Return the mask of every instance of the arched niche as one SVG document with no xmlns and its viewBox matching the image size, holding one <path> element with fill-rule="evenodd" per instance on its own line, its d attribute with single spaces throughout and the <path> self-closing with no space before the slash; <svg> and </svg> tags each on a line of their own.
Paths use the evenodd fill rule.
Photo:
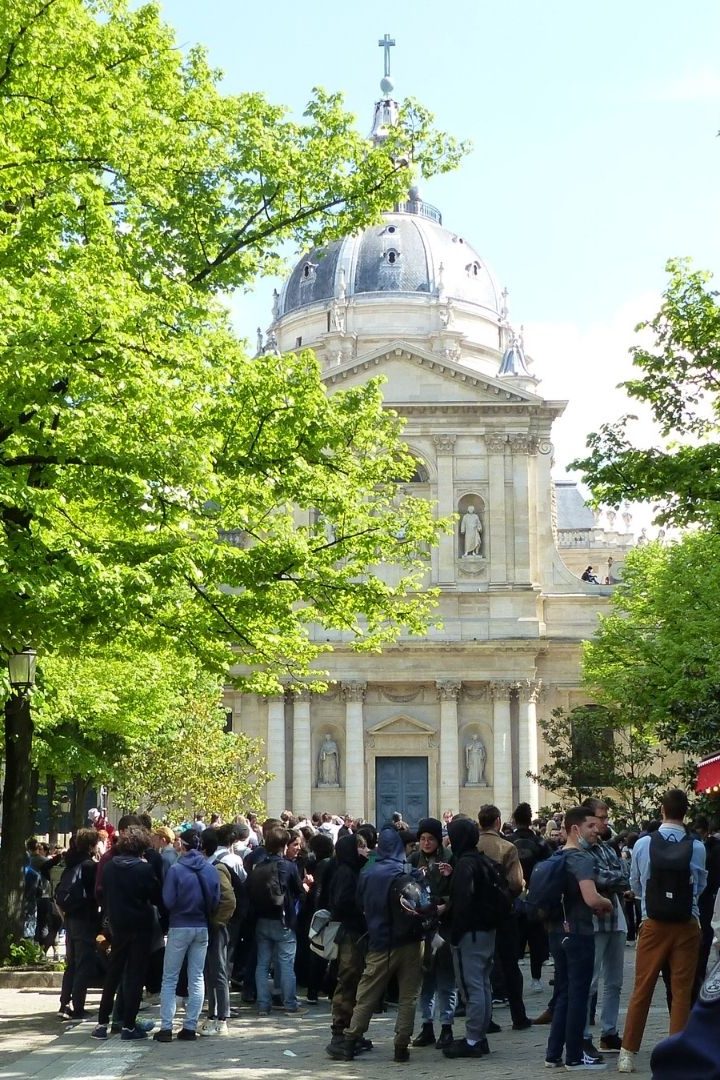
<svg viewBox="0 0 720 1080">
<path fill-rule="evenodd" d="M 333 789 L 339 789 L 344 783 L 342 772 L 343 762 L 343 733 L 339 727 L 332 723 L 325 723 L 319 725 L 313 736 L 313 787 L 324 790 Z"/>
<path fill-rule="evenodd" d="M 458 558 L 463 559 L 482 558 L 486 556 L 487 535 L 486 520 L 486 511 L 484 499 L 478 493 L 466 493 L 458 500 L 457 509 L 459 518 L 456 530 L 456 535 Z"/>
<path fill-rule="evenodd" d="M 461 788 L 487 788 L 491 786 L 490 781 L 492 766 L 492 733 L 486 725 L 476 721 L 472 721 L 461 726 L 459 733 L 459 764 L 460 768 Z"/>
</svg>

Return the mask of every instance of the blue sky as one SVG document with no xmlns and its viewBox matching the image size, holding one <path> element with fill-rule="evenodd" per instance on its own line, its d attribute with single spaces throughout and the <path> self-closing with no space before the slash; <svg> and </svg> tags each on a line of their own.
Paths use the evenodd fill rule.
<svg viewBox="0 0 720 1080">
<path fill-rule="evenodd" d="M 368 131 L 383 64 L 377 41 L 387 31 L 398 41 L 391 60 L 397 96 L 414 95 L 435 113 L 438 126 L 473 142 L 474 150 L 456 173 L 425 183 L 423 196 L 442 210 L 445 224 L 464 233 L 509 288 L 512 317 L 527 326 L 527 343 L 548 396 L 573 396 L 574 408 L 566 439 L 580 452 L 583 431 L 620 411 L 611 387 L 625 374 L 634 321 L 654 311 L 668 256 L 690 255 L 698 265 L 715 270 L 720 262 L 720 197 L 718 186 L 720 107 L 720 5 L 704 0 L 681 5 L 667 0 L 611 0 L 595 5 L 569 0 L 541 4 L 533 0 L 462 0 L 442 5 L 419 0 L 340 5 L 326 0 L 278 1 L 264 6 L 232 0 L 164 0 L 163 15 L 176 29 L 180 44 L 205 43 L 212 63 L 224 70 L 227 91 L 258 90 L 300 112 L 314 84 L 343 90 L 362 131 Z M 238 325 L 252 341 L 257 323 L 267 324 L 273 283 L 263 281 L 252 296 L 237 298 Z M 578 412 L 577 393 L 586 397 L 587 408 Z"/>
</svg>

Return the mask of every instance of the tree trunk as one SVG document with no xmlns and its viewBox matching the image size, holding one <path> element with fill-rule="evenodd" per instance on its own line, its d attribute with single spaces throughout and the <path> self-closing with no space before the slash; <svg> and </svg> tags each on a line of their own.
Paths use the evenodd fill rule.
<svg viewBox="0 0 720 1080">
<path fill-rule="evenodd" d="M 57 825 L 58 817 L 56 777 L 49 773 L 46 778 L 46 788 L 48 804 L 48 839 L 51 846 L 56 845 L 58 841 L 58 830 Z"/>
<path fill-rule="evenodd" d="M 73 777 L 72 792 L 72 805 L 71 809 L 72 821 L 72 829 L 74 833 L 85 825 L 85 802 L 86 796 L 90 783 L 90 779 L 83 779 L 80 775 Z"/>
<path fill-rule="evenodd" d="M 30 805 L 31 771 L 31 754 L 33 727 L 29 696 L 14 694 L 5 702 L 5 775 L 2 802 L 2 844 L 0 848 L 0 962 L 8 957 L 10 942 L 22 938 L 23 921 L 23 869 L 25 854 L 26 827 Z"/>
<path fill-rule="evenodd" d="M 31 768 L 31 774 L 29 796 L 27 826 L 25 832 L 26 838 L 35 835 L 36 821 L 36 816 L 38 807 L 39 785 L 40 787 L 39 771 L 37 768 Z"/>
</svg>

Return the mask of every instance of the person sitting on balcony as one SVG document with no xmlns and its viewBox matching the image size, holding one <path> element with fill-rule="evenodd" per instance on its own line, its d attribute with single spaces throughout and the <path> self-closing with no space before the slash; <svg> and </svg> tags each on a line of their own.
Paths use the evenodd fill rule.
<svg viewBox="0 0 720 1080">
<path fill-rule="evenodd" d="M 581 580 L 591 583 L 600 584 L 596 576 L 593 572 L 593 568 L 590 564 L 586 569 L 581 576 Z"/>
</svg>

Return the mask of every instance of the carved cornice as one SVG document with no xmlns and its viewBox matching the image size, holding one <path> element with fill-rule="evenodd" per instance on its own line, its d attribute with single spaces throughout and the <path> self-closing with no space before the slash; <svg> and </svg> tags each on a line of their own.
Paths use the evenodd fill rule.
<svg viewBox="0 0 720 1080">
<path fill-rule="evenodd" d="M 437 453 L 453 453 L 456 440 L 456 436 L 453 434 L 448 434 L 443 433 L 439 434 L 433 435 L 433 441 L 436 447 Z"/>
<path fill-rule="evenodd" d="M 341 687 L 342 696 L 346 702 L 364 702 L 367 687 L 367 683 L 359 681 L 349 681 L 347 682 L 342 682 Z"/>
<path fill-rule="evenodd" d="M 507 435 L 503 433 L 485 433 L 484 438 L 487 451 L 492 454 L 502 454 L 507 444 Z"/>
<path fill-rule="evenodd" d="M 436 683 L 437 695 L 440 700 L 452 700 L 456 701 L 459 697 L 462 687 L 462 682 L 459 680 L 438 680 Z"/>
</svg>

